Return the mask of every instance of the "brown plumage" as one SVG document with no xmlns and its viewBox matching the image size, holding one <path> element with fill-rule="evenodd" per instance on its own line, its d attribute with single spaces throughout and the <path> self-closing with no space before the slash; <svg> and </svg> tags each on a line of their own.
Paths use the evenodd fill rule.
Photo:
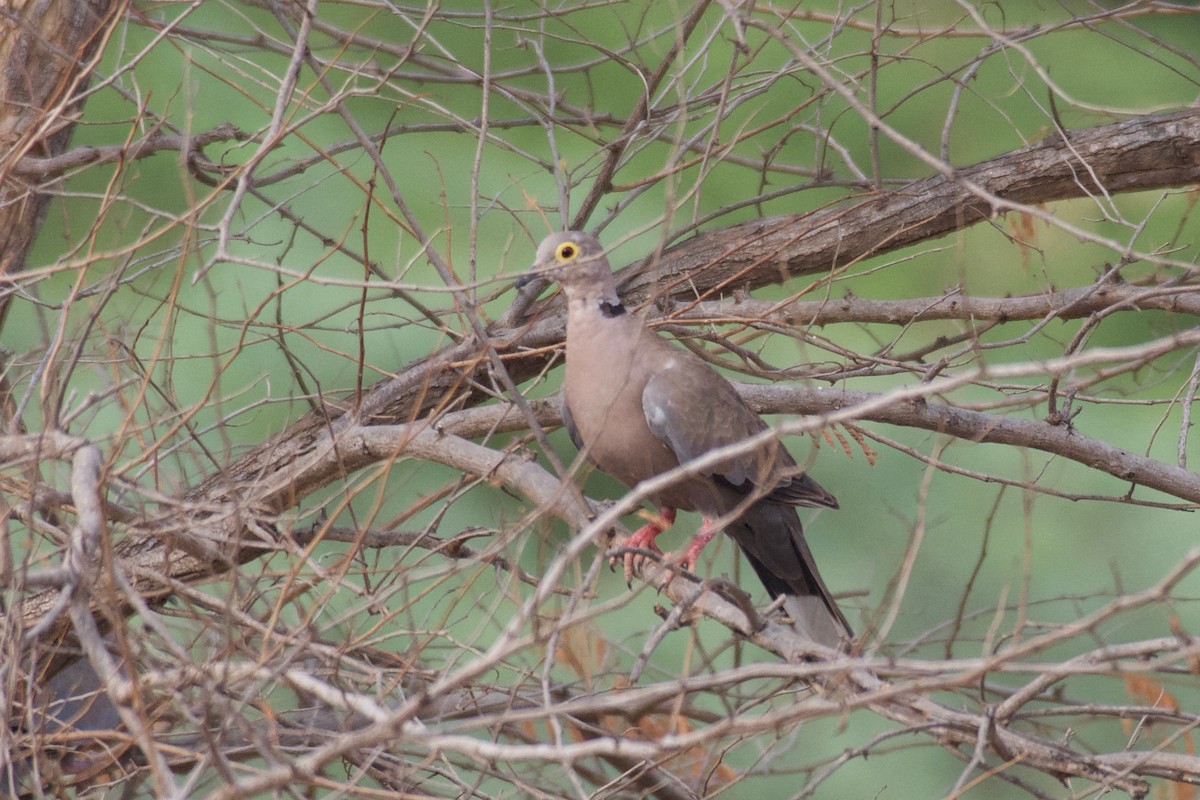
<svg viewBox="0 0 1200 800">
<path fill-rule="evenodd" d="M 563 417 L 572 439 L 592 463 L 630 487 L 722 446 L 740 442 L 768 427 L 743 401 L 728 381 L 697 356 L 670 344 L 622 308 L 606 255 L 596 238 L 578 231 L 551 235 L 540 244 L 532 273 L 559 282 L 566 296 L 568 309 Z M 785 448 L 772 441 L 748 454 L 729 459 L 702 474 L 680 480 L 650 497 L 669 525 L 676 509 L 698 511 L 706 522 L 684 554 L 683 562 L 692 568 L 703 545 L 716 533 L 713 520 L 731 518 L 724 528 L 742 550 L 772 597 L 784 597 L 783 606 L 797 630 L 820 644 L 836 647 L 852 637 L 851 630 L 817 571 L 794 506 L 839 507 L 834 497 L 801 471 Z M 633 535 L 630 546 L 655 548 L 654 539 L 667 526 L 650 523 Z"/>
</svg>

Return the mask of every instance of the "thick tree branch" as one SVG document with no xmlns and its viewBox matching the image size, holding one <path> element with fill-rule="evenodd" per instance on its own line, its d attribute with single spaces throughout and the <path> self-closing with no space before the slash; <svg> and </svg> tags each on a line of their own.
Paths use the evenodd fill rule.
<svg viewBox="0 0 1200 800">
<path fill-rule="evenodd" d="M 926 241 L 990 220 L 1014 204 L 1029 206 L 1101 193 L 1117 193 L 1188 185 L 1200 181 L 1200 109 L 1190 109 L 1169 115 L 1140 117 L 1104 126 L 1068 133 L 1068 141 L 1055 134 L 1035 144 L 957 171 L 953 177 L 936 176 L 895 191 L 880 192 L 831 210 L 756 220 L 703 234 L 667 250 L 656 260 L 621 272 L 621 293 L 626 302 L 644 302 L 665 293 L 676 299 L 708 299 L 725 291 L 756 288 L 802 275 L 840 271 L 867 257 Z M 962 184 L 979 186 L 998 202 L 992 205 Z"/>
</svg>

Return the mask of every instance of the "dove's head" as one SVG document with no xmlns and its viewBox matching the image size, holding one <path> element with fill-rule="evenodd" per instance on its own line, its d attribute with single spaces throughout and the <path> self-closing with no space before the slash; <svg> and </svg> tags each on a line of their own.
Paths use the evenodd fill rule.
<svg viewBox="0 0 1200 800">
<path fill-rule="evenodd" d="M 610 266 L 601 243 L 591 234 L 575 231 L 566 231 L 553 234 L 545 238 L 539 246 L 531 271 L 517 281 L 518 289 L 538 278 L 560 283 L 570 295 L 573 288 L 600 285 L 611 285 L 613 279 Z"/>
</svg>

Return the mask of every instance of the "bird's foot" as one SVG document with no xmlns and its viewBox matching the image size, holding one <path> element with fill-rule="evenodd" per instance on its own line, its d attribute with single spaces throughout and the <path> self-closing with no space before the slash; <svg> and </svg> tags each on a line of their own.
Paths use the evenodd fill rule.
<svg viewBox="0 0 1200 800">
<path fill-rule="evenodd" d="M 672 525 L 675 521 L 676 513 L 675 509 L 663 509 L 661 513 L 633 533 L 622 545 L 627 548 L 649 550 L 661 556 L 662 552 L 655 542 L 656 537 Z M 623 557 L 623 572 L 627 585 L 631 587 L 634 568 L 644 556 L 633 552 L 627 552 Z"/>
<path fill-rule="evenodd" d="M 663 589 L 674 579 L 676 568 L 682 568 L 685 572 L 695 573 L 700 554 L 704 548 L 719 531 L 708 518 L 705 518 L 700 529 L 686 548 L 681 553 L 671 552 L 661 554 L 661 562 L 665 568 L 659 583 L 659 590 Z"/>
<path fill-rule="evenodd" d="M 670 551 L 660 554 L 660 563 L 663 569 L 657 580 L 657 588 L 659 592 L 663 591 L 671 582 L 676 577 L 677 571 L 681 569 L 686 572 L 694 572 L 696 563 L 695 558 L 689 556 L 686 550 L 682 552 Z"/>
<path fill-rule="evenodd" d="M 711 519 L 704 518 L 700 529 L 684 551 L 682 558 L 683 565 L 690 571 L 694 572 L 700 554 L 706 545 L 712 540 L 719 530 Z"/>
</svg>

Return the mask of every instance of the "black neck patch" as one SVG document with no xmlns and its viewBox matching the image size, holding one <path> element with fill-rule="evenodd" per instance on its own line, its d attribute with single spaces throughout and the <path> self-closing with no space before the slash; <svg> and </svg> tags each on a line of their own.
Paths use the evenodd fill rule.
<svg viewBox="0 0 1200 800">
<path fill-rule="evenodd" d="M 627 313 L 625 308 L 619 301 L 614 304 L 603 300 L 599 306 L 602 316 L 609 318 L 618 317 Z"/>
</svg>

